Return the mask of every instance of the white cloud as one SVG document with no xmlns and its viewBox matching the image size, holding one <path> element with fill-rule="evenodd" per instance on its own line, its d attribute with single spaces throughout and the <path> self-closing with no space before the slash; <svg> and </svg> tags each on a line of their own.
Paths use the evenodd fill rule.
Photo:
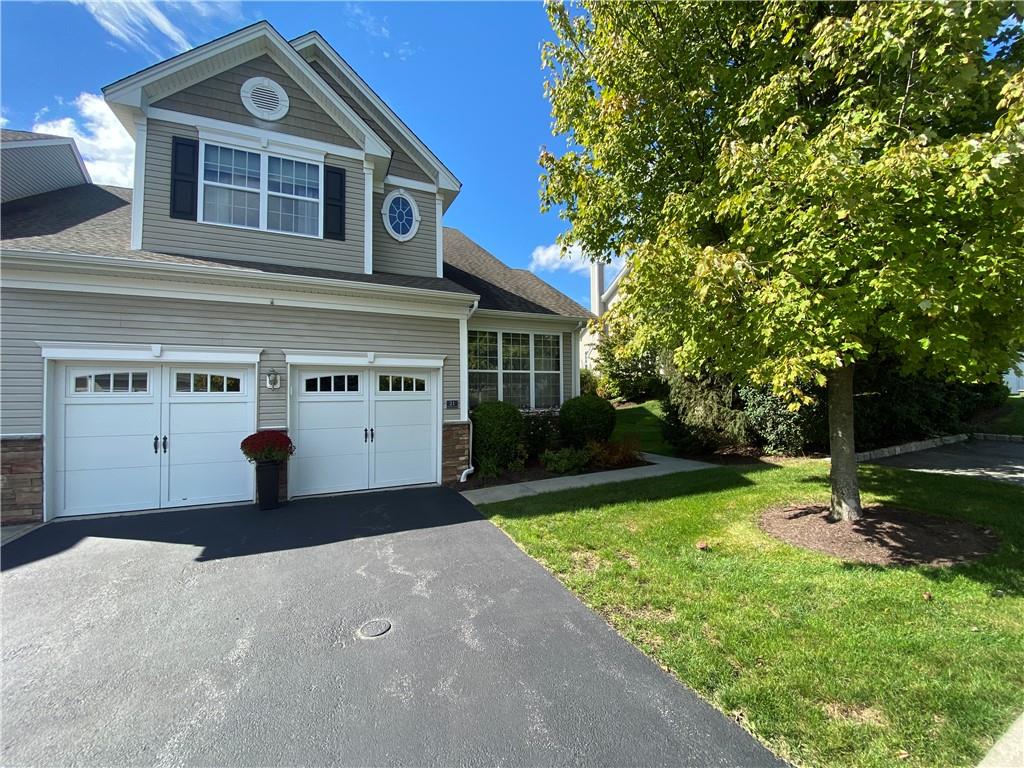
<svg viewBox="0 0 1024 768">
<path fill-rule="evenodd" d="M 82 92 L 73 102 L 78 112 L 78 117 L 66 117 L 44 122 L 36 122 L 32 127 L 32 131 L 70 137 L 74 139 L 94 183 L 127 187 L 133 184 L 134 143 L 130 136 L 110 110 L 100 95 Z"/>
<path fill-rule="evenodd" d="M 211 2 L 207 0 L 180 0 L 164 2 L 157 0 L 70 0 L 75 4 L 84 7 L 101 27 L 115 39 L 107 41 L 110 46 L 120 50 L 131 48 L 143 50 L 157 60 L 186 51 L 194 46 L 185 30 L 192 29 L 202 43 L 221 32 L 221 22 L 229 22 L 236 27 L 245 21 L 239 0 L 229 0 L 225 2 Z"/>
<path fill-rule="evenodd" d="M 362 3 L 345 3 L 344 12 L 348 17 L 347 23 L 350 28 L 359 30 L 372 37 L 387 39 L 391 36 L 387 17 L 379 17 L 368 10 Z"/>
<path fill-rule="evenodd" d="M 104 29 L 120 42 L 128 46 L 144 50 L 156 58 L 163 58 L 164 54 L 158 47 L 157 41 L 151 39 L 155 31 L 159 41 L 169 46 L 172 53 L 180 53 L 192 47 L 182 30 L 171 21 L 154 0 L 71 0 L 75 4 L 83 6 Z"/>
<path fill-rule="evenodd" d="M 9 119 L 1 115 L 0 116 L 0 128 L 5 127 L 9 124 Z"/>
<path fill-rule="evenodd" d="M 583 257 L 581 248 L 577 245 L 570 246 L 567 253 L 567 257 L 563 258 L 561 254 L 561 247 L 558 243 L 541 246 L 537 246 L 533 249 L 528 269 L 532 272 L 552 272 L 564 269 L 574 273 L 585 273 L 589 271 L 590 261 Z"/>
</svg>

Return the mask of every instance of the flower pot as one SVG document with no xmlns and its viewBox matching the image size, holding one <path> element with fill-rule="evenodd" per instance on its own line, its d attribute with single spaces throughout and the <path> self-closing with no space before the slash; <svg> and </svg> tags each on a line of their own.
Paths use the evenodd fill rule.
<svg viewBox="0 0 1024 768">
<path fill-rule="evenodd" d="M 279 507 L 279 478 L 280 462 L 258 462 L 256 466 L 257 488 L 258 503 L 261 510 L 270 510 Z"/>
</svg>

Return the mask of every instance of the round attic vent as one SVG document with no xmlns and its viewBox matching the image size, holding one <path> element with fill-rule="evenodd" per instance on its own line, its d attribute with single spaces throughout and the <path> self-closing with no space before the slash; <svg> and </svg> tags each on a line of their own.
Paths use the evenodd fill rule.
<svg viewBox="0 0 1024 768">
<path fill-rule="evenodd" d="M 254 77 L 246 81 L 241 88 L 241 99 L 243 104 L 249 112 L 260 119 L 269 120 L 279 120 L 287 114 L 289 107 L 289 99 L 287 93 L 277 82 L 265 77 Z"/>
</svg>

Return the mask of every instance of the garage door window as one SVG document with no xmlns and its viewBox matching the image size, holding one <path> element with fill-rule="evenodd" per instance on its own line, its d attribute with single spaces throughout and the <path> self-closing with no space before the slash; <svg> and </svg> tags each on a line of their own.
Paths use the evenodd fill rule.
<svg viewBox="0 0 1024 768">
<path fill-rule="evenodd" d="M 241 378 L 216 373 L 192 371 L 177 371 L 175 375 L 175 392 L 180 393 L 201 393 L 205 394 L 228 393 L 241 393 Z"/>
<path fill-rule="evenodd" d="M 378 378 L 378 391 L 383 393 L 394 392 L 426 392 L 426 380 L 420 377 L 393 375 L 380 375 Z"/>
<path fill-rule="evenodd" d="M 87 374 L 82 374 L 74 376 L 74 394 L 113 394 L 148 393 L 148 387 L 149 381 L 148 372 L 142 371 L 106 371 Z"/>
<path fill-rule="evenodd" d="M 308 393 L 346 393 L 354 393 L 359 392 L 359 376 L 355 374 L 338 374 L 336 375 L 328 375 L 307 377 L 304 381 L 304 391 Z"/>
</svg>

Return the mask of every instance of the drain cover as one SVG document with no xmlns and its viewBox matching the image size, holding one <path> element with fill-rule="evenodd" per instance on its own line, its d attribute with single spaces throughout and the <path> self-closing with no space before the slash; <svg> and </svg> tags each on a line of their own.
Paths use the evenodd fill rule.
<svg viewBox="0 0 1024 768">
<path fill-rule="evenodd" d="M 359 635 L 365 638 L 373 638 L 381 636 L 385 634 L 391 630 L 392 626 L 390 622 L 384 619 L 375 619 L 363 624 L 358 631 Z"/>
</svg>

